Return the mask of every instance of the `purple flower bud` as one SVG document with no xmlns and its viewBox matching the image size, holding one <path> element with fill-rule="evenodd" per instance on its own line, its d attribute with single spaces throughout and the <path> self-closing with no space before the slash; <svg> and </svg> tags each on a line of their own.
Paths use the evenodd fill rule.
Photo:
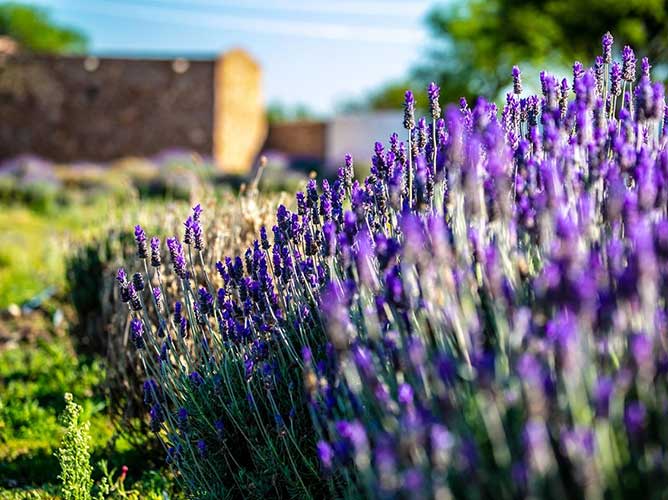
<svg viewBox="0 0 668 500">
<path fill-rule="evenodd" d="M 156 401 L 151 408 L 149 413 L 150 417 L 150 427 L 153 432 L 159 432 L 161 425 L 164 421 L 164 416 L 160 404 Z"/>
<path fill-rule="evenodd" d="M 413 400 L 414 396 L 412 387 L 408 384 L 404 383 L 399 386 L 398 393 L 398 399 L 401 404 L 405 406 L 410 406 L 413 404 Z"/>
<path fill-rule="evenodd" d="M 430 108 L 431 114 L 433 119 L 436 120 L 440 118 L 442 112 L 439 101 L 440 93 L 440 88 L 435 82 L 431 82 L 428 87 L 427 91 L 430 104 Z"/>
<path fill-rule="evenodd" d="M 206 458 L 208 453 L 207 451 L 207 447 L 206 443 L 204 439 L 199 439 L 197 442 L 197 449 L 199 454 L 201 458 Z"/>
<path fill-rule="evenodd" d="M 192 225 L 191 225 L 194 243 L 195 250 L 201 251 L 204 247 L 203 234 L 202 228 L 199 222 L 193 220 Z"/>
<path fill-rule="evenodd" d="M 151 379 L 147 379 L 143 384 L 144 400 L 145 404 L 149 405 L 158 402 L 158 394 L 159 388 L 155 380 Z"/>
<path fill-rule="evenodd" d="M 597 56 L 595 60 L 594 68 L 594 72 L 596 81 L 596 86 L 598 93 L 598 95 L 602 96 L 604 87 L 605 70 L 602 56 Z"/>
<path fill-rule="evenodd" d="M 605 64 L 611 63 L 612 59 L 612 53 L 613 37 L 610 32 L 606 32 L 602 37 L 602 48 L 603 60 Z"/>
<path fill-rule="evenodd" d="M 135 239 L 137 250 L 137 256 L 141 259 L 145 259 L 148 257 L 147 248 L 147 242 L 146 235 L 144 231 L 140 225 L 136 225 L 134 231 Z"/>
<path fill-rule="evenodd" d="M 175 274 L 182 279 L 186 279 L 187 274 L 186 271 L 186 262 L 182 246 L 176 237 L 172 237 L 167 239 L 167 243 L 173 267 Z"/>
<path fill-rule="evenodd" d="M 203 211 L 200 204 L 198 204 L 192 208 L 193 215 L 192 216 L 193 221 L 199 223 L 201 214 Z"/>
<path fill-rule="evenodd" d="M 601 377 L 598 381 L 594 389 L 594 403 L 597 416 L 607 418 L 609 411 L 610 402 L 614 389 L 614 382 L 608 377 Z"/>
<path fill-rule="evenodd" d="M 138 272 L 133 274 L 133 285 L 136 291 L 140 291 L 144 290 L 145 286 L 144 276 L 140 273 Z"/>
<path fill-rule="evenodd" d="M 519 66 L 513 66 L 512 70 L 513 84 L 513 93 L 519 96 L 522 92 L 521 72 Z"/>
<path fill-rule="evenodd" d="M 160 242 L 159 238 L 154 236 L 150 239 L 151 253 L 151 266 L 157 268 L 161 266 L 160 246 Z"/>
<path fill-rule="evenodd" d="M 623 49 L 622 54 L 622 76 L 623 80 L 633 83 L 636 79 L 636 63 L 637 63 L 635 54 L 633 50 L 630 46 L 626 45 Z"/>
<path fill-rule="evenodd" d="M 144 330 L 142 321 L 138 319 L 133 319 L 130 324 L 131 332 L 131 339 L 137 349 L 142 349 L 146 346 L 143 338 L 143 334 Z"/>
<path fill-rule="evenodd" d="M 326 441 L 320 440 L 317 444 L 317 453 L 321 463 L 324 469 L 328 471 L 332 469 L 334 456 L 334 452 L 331 446 Z"/>
<path fill-rule="evenodd" d="M 641 73 L 642 77 L 650 78 L 650 74 L 651 66 L 647 57 L 643 57 L 641 61 Z"/>
<path fill-rule="evenodd" d="M 619 96 L 621 93 L 622 70 L 620 65 L 616 61 L 612 63 L 610 78 L 610 91 L 611 95 L 615 96 Z"/>
<path fill-rule="evenodd" d="M 637 437 L 644 429 L 647 415 L 647 411 L 644 405 L 641 402 L 635 401 L 627 405 L 624 412 L 624 421 L 628 434 L 632 437 Z"/>
<path fill-rule="evenodd" d="M 184 236 L 183 243 L 189 246 L 192 242 L 193 224 L 194 220 L 193 222 L 192 216 L 189 216 L 184 223 L 185 230 L 184 231 Z"/>
<path fill-rule="evenodd" d="M 581 62 L 579 61 L 575 61 L 573 65 L 573 89 L 575 89 L 576 85 L 576 81 L 584 76 L 585 72 L 584 68 Z"/>
<path fill-rule="evenodd" d="M 188 412 L 185 408 L 181 407 L 177 413 L 177 426 L 179 430 L 183 433 L 188 432 L 189 428 L 189 416 Z"/>
<path fill-rule="evenodd" d="M 141 302 L 138 294 L 133 283 L 129 283 L 126 288 L 129 299 L 130 306 L 133 311 L 140 311 L 142 308 Z"/>
<path fill-rule="evenodd" d="M 190 381 L 190 382 L 194 387 L 198 387 L 204 383 L 204 379 L 202 377 L 197 371 L 193 371 L 188 377 Z"/>
<path fill-rule="evenodd" d="M 214 421 L 214 427 L 216 431 L 216 434 L 219 439 L 222 439 L 224 431 L 224 424 L 222 420 L 218 420 Z"/>
<path fill-rule="evenodd" d="M 127 283 L 127 276 L 126 272 L 124 268 L 119 268 L 117 272 L 116 279 L 120 285 L 126 285 Z"/>
<path fill-rule="evenodd" d="M 415 127 L 415 99 L 411 90 L 407 90 L 405 94 L 404 107 L 404 120 L 403 122 L 404 128 L 410 131 Z"/>
</svg>

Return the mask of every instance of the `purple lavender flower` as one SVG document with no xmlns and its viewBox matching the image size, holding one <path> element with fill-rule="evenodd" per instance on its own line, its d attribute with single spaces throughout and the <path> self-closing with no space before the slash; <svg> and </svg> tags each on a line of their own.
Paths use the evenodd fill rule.
<svg viewBox="0 0 668 500">
<path fill-rule="evenodd" d="M 619 96 L 621 93 L 622 70 L 620 65 L 615 61 L 612 65 L 611 69 L 610 80 L 610 91 L 611 95 L 615 96 Z"/>
<path fill-rule="evenodd" d="M 125 289 L 126 289 L 127 296 L 130 307 L 133 311 L 141 311 L 142 307 L 141 301 L 133 283 L 129 283 Z M 123 291 L 122 294 L 123 296 Z"/>
<path fill-rule="evenodd" d="M 650 74 L 651 66 L 647 57 L 643 57 L 641 60 L 641 76 L 649 79 L 650 78 Z"/>
<path fill-rule="evenodd" d="M 153 432 L 157 432 L 161 429 L 161 425 L 164 421 L 164 415 L 161 408 L 160 404 L 156 401 L 151 408 L 149 413 L 150 417 L 150 427 Z"/>
<path fill-rule="evenodd" d="M 222 440 L 224 433 L 224 424 L 222 420 L 218 419 L 218 420 L 214 421 L 214 426 L 216 433 L 217 437 Z"/>
<path fill-rule="evenodd" d="M 126 272 L 124 268 L 119 268 L 116 275 L 116 279 L 118 283 L 122 286 L 127 284 L 127 276 Z"/>
<path fill-rule="evenodd" d="M 179 431 L 184 434 L 189 431 L 189 414 L 186 408 L 181 407 L 177 412 L 177 424 Z"/>
<path fill-rule="evenodd" d="M 603 59 L 601 56 L 597 56 L 595 60 L 594 68 L 594 72 L 596 80 L 596 86 L 598 95 L 603 95 L 604 83 L 605 73 L 605 69 Z"/>
<path fill-rule="evenodd" d="M 193 222 L 192 216 L 189 216 L 184 223 L 184 234 L 183 243 L 189 246 L 192 242 L 192 230 Z"/>
<path fill-rule="evenodd" d="M 154 379 L 148 379 L 143 383 L 144 400 L 145 404 L 150 405 L 158 402 L 159 388 L 157 384 Z"/>
<path fill-rule="evenodd" d="M 638 437 L 644 429 L 647 416 L 647 411 L 644 405 L 638 401 L 633 401 L 626 406 L 624 413 L 624 421 L 628 434 L 633 437 Z"/>
<path fill-rule="evenodd" d="M 636 58 L 635 54 L 633 50 L 630 46 L 626 45 L 623 49 L 622 54 L 622 79 L 628 82 L 633 83 L 636 79 Z"/>
<path fill-rule="evenodd" d="M 408 89 L 405 94 L 404 107 L 404 128 L 410 131 L 415 127 L 415 99 L 413 93 Z"/>
<path fill-rule="evenodd" d="M 198 387 L 202 385 L 204 383 L 204 379 L 202 377 L 197 371 L 193 371 L 188 377 L 190 381 L 190 382 L 194 387 Z"/>
<path fill-rule="evenodd" d="M 140 273 L 138 272 L 133 274 L 132 281 L 135 290 L 139 292 L 144 290 L 145 286 L 144 276 Z"/>
<path fill-rule="evenodd" d="M 610 32 L 606 32 L 602 38 L 602 48 L 603 60 L 606 65 L 612 62 L 612 53 L 613 37 Z"/>
<path fill-rule="evenodd" d="M 137 254 L 138 258 L 142 259 L 146 259 L 148 257 L 147 248 L 147 240 L 146 235 L 144 231 L 140 225 L 136 225 L 134 231 L 135 239 L 137 250 Z"/>
<path fill-rule="evenodd" d="M 585 73 L 584 67 L 580 61 L 576 61 L 573 65 L 573 89 L 575 89 L 577 80 L 583 77 Z"/>
<path fill-rule="evenodd" d="M 151 266 L 157 268 L 161 267 L 160 243 L 160 238 L 153 236 L 150 241 L 151 253 Z"/>
<path fill-rule="evenodd" d="M 512 70 L 513 84 L 513 93 L 517 95 L 521 95 L 523 88 L 522 90 L 521 72 L 519 66 L 513 66 Z"/>
<path fill-rule="evenodd" d="M 142 321 L 138 319 L 133 319 L 130 324 L 131 334 L 131 338 L 133 343 L 137 349 L 143 349 L 145 346 L 143 335 L 144 329 Z"/>
<path fill-rule="evenodd" d="M 200 221 L 201 214 L 203 211 L 200 204 L 196 204 L 192 209 L 193 214 L 191 219 L 195 222 L 199 223 Z"/>
<path fill-rule="evenodd" d="M 431 82 L 428 87 L 427 91 L 430 105 L 430 109 L 433 120 L 438 120 L 441 116 L 442 112 L 439 101 L 440 95 L 440 88 L 435 82 Z"/>
<path fill-rule="evenodd" d="M 201 458 L 206 458 L 208 454 L 208 451 L 206 443 L 204 439 L 199 439 L 197 442 L 197 447 L 198 453 Z"/>
<path fill-rule="evenodd" d="M 193 219 L 193 221 L 191 225 L 192 233 L 194 244 L 195 249 L 199 251 L 203 250 L 204 247 L 203 234 L 202 228 L 199 222 L 198 222 Z"/>
<path fill-rule="evenodd" d="M 331 470 L 333 465 L 334 456 L 334 452 L 331 446 L 326 441 L 320 440 L 317 444 L 317 453 L 319 458 L 322 465 L 325 470 Z"/>
<path fill-rule="evenodd" d="M 167 245 L 169 250 L 172 263 L 175 274 L 182 279 L 186 279 L 186 262 L 182 246 L 176 237 L 172 237 L 167 239 Z"/>
</svg>

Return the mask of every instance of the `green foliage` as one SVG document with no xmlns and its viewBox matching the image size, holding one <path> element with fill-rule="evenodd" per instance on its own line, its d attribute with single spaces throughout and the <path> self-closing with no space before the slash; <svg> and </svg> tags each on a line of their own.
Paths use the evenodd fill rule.
<svg viewBox="0 0 668 500">
<path fill-rule="evenodd" d="M 304 104 L 299 104 L 292 106 L 286 105 L 279 102 L 275 101 L 268 104 L 267 109 L 267 118 L 270 123 L 278 123 L 291 121 L 308 120 L 316 119 L 316 114 Z"/>
<path fill-rule="evenodd" d="M 512 64 L 523 64 L 533 67 L 544 65 L 564 67 L 575 59 L 588 60 L 594 45 L 607 30 L 613 32 L 619 49 L 625 44 L 631 44 L 639 56 L 647 56 L 654 61 L 665 61 L 668 53 L 668 8 L 664 0 L 642 0 L 630 2 L 611 0 L 595 0 L 584 2 L 573 0 L 544 2 L 539 0 L 468 0 L 437 7 L 429 14 L 427 22 L 433 37 L 428 63 L 416 72 L 421 82 L 434 80 L 441 83 L 443 100 L 453 100 L 461 96 L 470 97 L 481 94 L 496 96 L 502 88 L 510 82 Z"/>
<path fill-rule="evenodd" d="M 112 429 L 102 411 L 104 407 L 104 398 L 94 390 L 103 380 L 104 373 L 98 362 L 77 359 L 66 339 L 55 339 L 49 342 L 40 340 L 34 347 L 22 345 L 0 352 L 0 478 L 20 484 L 37 484 L 57 477 L 58 465 L 53 453 L 60 441 L 62 431 L 56 415 L 64 409 L 62 394 L 69 390 L 82 402 L 86 419 L 90 419 L 95 436 L 94 447 L 98 449 L 104 446 L 111 437 Z"/>
<path fill-rule="evenodd" d="M 83 52 L 86 47 L 86 39 L 79 31 L 55 25 L 45 10 L 30 6 L 14 3 L 0 4 L 0 35 L 6 35 L 17 41 L 21 47 L 30 51 L 42 53 L 62 53 Z"/>
<path fill-rule="evenodd" d="M 425 90 L 418 90 L 421 84 L 410 78 L 388 83 L 377 89 L 373 90 L 361 100 L 356 100 L 345 103 L 341 106 L 343 111 L 358 111 L 367 109 L 382 110 L 394 110 L 401 109 L 404 104 L 405 93 L 407 89 L 412 88 L 416 89 L 414 93 L 417 105 L 420 106 L 426 106 L 427 101 L 427 95 Z"/>
<path fill-rule="evenodd" d="M 12 303 L 23 303 L 50 286 L 55 286 L 61 290 L 64 285 L 64 255 L 68 250 L 70 241 L 74 238 L 84 241 L 99 228 L 104 226 L 104 222 L 114 210 L 114 205 L 100 200 L 91 205 L 77 205 L 65 207 L 53 212 L 38 212 L 19 205 L 2 206 L 0 213 L 0 309 Z"/>
<path fill-rule="evenodd" d="M 91 500 L 91 489 L 93 485 L 92 476 L 92 467 L 90 463 L 90 422 L 81 422 L 79 418 L 82 412 L 82 407 L 76 404 L 71 393 L 66 393 L 64 398 L 66 402 L 65 412 L 62 416 L 62 423 L 65 428 L 65 433 L 62 439 L 61 445 L 56 454 L 60 462 L 61 470 L 59 477 L 61 481 L 61 494 L 65 500 Z"/>
</svg>

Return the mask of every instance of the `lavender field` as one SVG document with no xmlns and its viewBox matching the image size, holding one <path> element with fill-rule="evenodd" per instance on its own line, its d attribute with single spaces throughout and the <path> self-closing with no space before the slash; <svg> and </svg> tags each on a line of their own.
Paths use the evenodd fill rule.
<svg viewBox="0 0 668 500">
<path fill-rule="evenodd" d="M 72 11 L 94 36 L 59 25 L 69 8 L 56 7 L 56 21 L 38 6 L 0 3 L 0 115 L 0 229 L 0 500 L 359 499 L 664 499 L 668 490 L 668 108 L 666 104 L 668 7 L 662 3 L 555 2 L 459 0 L 445 6 L 422 2 L 365 2 L 187 3 L 174 0 L 109 8 L 91 3 Z M 369 136 L 365 154 L 331 159 L 345 136 L 357 152 Z M 228 29 L 261 56 L 230 48 Z M 218 55 L 181 57 L 198 44 L 219 50 Z M 272 100 L 281 88 L 286 101 L 264 103 L 262 71 Z M 178 40 L 178 58 L 152 52 Z M 134 59 L 121 51 L 128 37 L 141 54 Z M 374 137 L 395 116 L 395 133 Z M 110 30 L 107 16 L 127 20 Z M 422 21 L 432 37 L 423 43 Z M 406 77 L 387 80 L 400 68 Z"/>
<path fill-rule="evenodd" d="M 513 68 L 513 87 L 502 107 L 484 99 L 440 107 L 438 85 L 428 86 L 430 116 L 417 119 L 412 91 L 405 93 L 403 129 L 375 147 L 370 176 L 356 181 L 353 159 L 346 156 L 335 180 L 309 181 L 290 209 L 280 205 L 273 220 L 261 228 L 249 248 L 238 255 L 210 255 L 209 210 L 196 204 L 180 232 L 150 234 L 135 226 L 136 255 L 117 271 L 118 298 L 127 305 L 131 345 L 140 366 L 150 429 L 161 441 L 175 480 L 196 497 L 397 498 L 624 498 L 660 498 L 668 485 L 667 435 L 668 375 L 666 287 L 668 283 L 668 120 L 662 83 L 653 82 L 651 64 L 625 45 L 619 62 L 612 54 L 613 36 L 605 34 L 601 53 L 590 68 L 576 61 L 569 79 L 541 72 L 539 95 L 525 95 L 520 68 Z"/>
</svg>

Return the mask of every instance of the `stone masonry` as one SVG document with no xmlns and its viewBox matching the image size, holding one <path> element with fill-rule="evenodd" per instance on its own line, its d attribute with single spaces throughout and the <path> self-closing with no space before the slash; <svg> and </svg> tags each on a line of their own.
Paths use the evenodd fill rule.
<svg viewBox="0 0 668 500">
<path fill-rule="evenodd" d="M 20 54 L 0 56 L 0 160 L 24 153 L 33 153 L 58 162 L 89 161 L 106 161 L 126 156 L 150 156 L 168 149 L 187 149 L 212 158 L 225 173 L 244 173 L 249 171 L 264 141 L 267 128 L 261 94 L 261 72 L 259 67 L 243 50 L 233 50 L 214 60 L 148 59 L 43 56 Z"/>
</svg>

